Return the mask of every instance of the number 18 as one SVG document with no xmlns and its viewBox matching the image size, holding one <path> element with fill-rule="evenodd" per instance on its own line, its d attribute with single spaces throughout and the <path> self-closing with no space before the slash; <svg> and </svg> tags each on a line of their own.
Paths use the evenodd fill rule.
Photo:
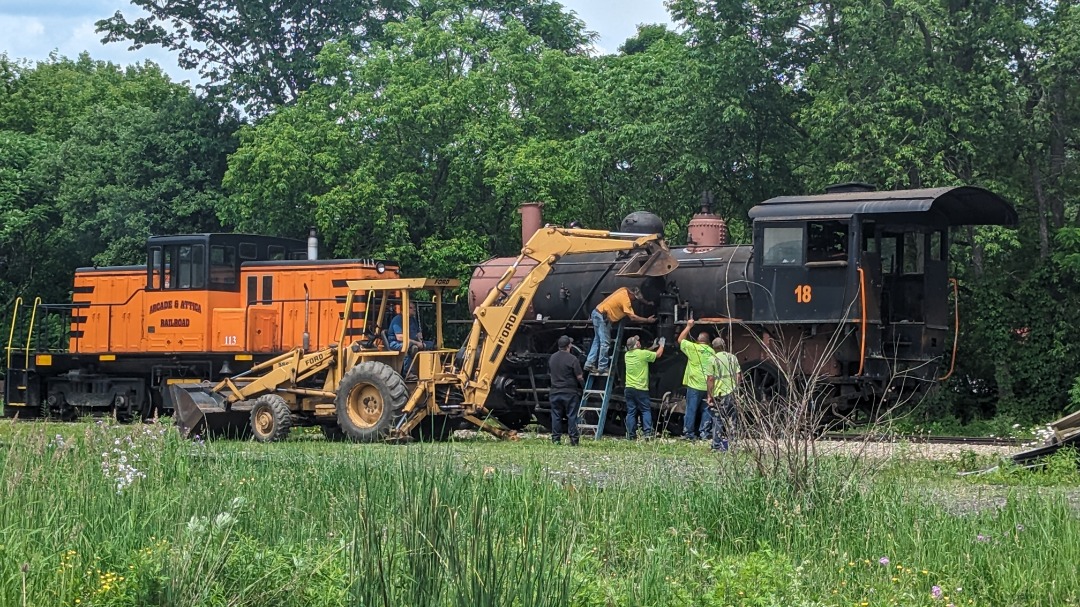
<svg viewBox="0 0 1080 607">
<path fill-rule="evenodd" d="M 796 302 L 801 304 L 810 303 L 812 298 L 812 290 L 811 285 L 798 285 L 795 289 Z"/>
</svg>

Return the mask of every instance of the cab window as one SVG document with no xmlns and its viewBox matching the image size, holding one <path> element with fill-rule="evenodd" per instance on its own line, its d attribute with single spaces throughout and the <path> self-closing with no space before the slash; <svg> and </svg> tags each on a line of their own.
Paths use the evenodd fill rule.
<svg viewBox="0 0 1080 607">
<path fill-rule="evenodd" d="M 147 289 L 152 290 L 159 290 L 163 288 L 162 247 L 151 247 L 148 263 L 148 278 Z"/>
<path fill-rule="evenodd" d="M 241 242 L 239 248 L 240 258 L 243 260 L 258 260 L 258 248 L 256 244 L 251 242 Z"/>
<path fill-rule="evenodd" d="M 204 273 L 204 245 L 183 245 L 178 247 L 176 262 L 176 280 L 172 288 L 179 289 L 200 289 L 205 288 Z"/>
<path fill-rule="evenodd" d="M 802 241 L 803 233 L 802 227 L 765 227 L 763 237 L 763 265 L 801 265 L 803 261 L 803 245 Z"/>
<path fill-rule="evenodd" d="M 807 223 L 807 254 L 806 259 L 807 263 L 818 262 L 847 261 L 848 237 L 848 224 L 838 221 L 812 221 Z"/>
<path fill-rule="evenodd" d="M 904 234 L 903 241 L 903 274 L 923 274 L 925 265 L 925 235 L 920 233 L 914 233 L 910 232 Z"/>
<path fill-rule="evenodd" d="M 237 285 L 237 276 L 238 272 L 235 246 L 212 245 L 210 249 L 210 288 L 217 290 L 234 290 Z"/>
</svg>

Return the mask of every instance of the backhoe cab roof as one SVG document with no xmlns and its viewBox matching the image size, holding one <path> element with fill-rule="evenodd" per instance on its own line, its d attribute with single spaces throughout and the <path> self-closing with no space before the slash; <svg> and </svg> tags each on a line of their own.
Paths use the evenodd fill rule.
<svg viewBox="0 0 1080 607">
<path fill-rule="evenodd" d="M 403 290 L 408 291 L 437 288 L 454 288 L 460 286 L 460 280 L 447 278 L 398 278 L 396 279 L 373 279 L 351 280 L 347 281 L 348 288 L 353 291 L 363 292 L 370 291 Z"/>
</svg>

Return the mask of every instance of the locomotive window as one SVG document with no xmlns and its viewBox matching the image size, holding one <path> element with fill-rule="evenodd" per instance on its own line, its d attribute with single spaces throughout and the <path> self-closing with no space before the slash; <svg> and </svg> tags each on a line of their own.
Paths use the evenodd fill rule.
<svg viewBox="0 0 1080 607">
<path fill-rule="evenodd" d="M 257 247 L 256 243 L 245 242 L 241 242 L 239 247 L 240 257 L 243 260 L 255 260 L 258 258 Z"/>
<path fill-rule="evenodd" d="M 271 304 L 273 300 L 273 276 L 267 275 L 268 276 L 263 276 L 262 287 L 263 288 L 261 301 L 265 304 Z"/>
<path fill-rule="evenodd" d="M 258 276 L 248 276 L 247 281 L 247 303 L 249 306 L 257 304 L 258 299 Z"/>
<path fill-rule="evenodd" d="M 807 223 L 807 262 L 843 261 L 847 259 L 848 233 L 848 224 L 837 221 L 815 221 Z"/>
<path fill-rule="evenodd" d="M 924 244 L 925 240 L 925 234 L 909 232 L 903 235 L 903 274 L 920 274 L 924 273 L 925 252 Z"/>
<path fill-rule="evenodd" d="M 803 264 L 802 227 L 765 227 L 763 241 L 763 265 L 794 265 Z"/>
<path fill-rule="evenodd" d="M 307 255 L 306 251 L 293 251 L 290 256 L 290 259 L 295 260 L 307 260 Z"/>
<path fill-rule="evenodd" d="M 282 260 L 286 259 L 286 250 L 284 246 L 276 245 L 268 245 L 268 260 Z"/>
<path fill-rule="evenodd" d="M 930 234 L 930 259 L 933 261 L 940 261 L 944 259 L 943 236 L 942 231 L 936 231 Z"/>
<path fill-rule="evenodd" d="M 174 247 L 170 247 L 163 250 L 163 258 L 162 271 L 164 279 L 162 288 L 164 289 L 175 288 L 172 286 L 175 282 L 175 277 L 173 273 Z"/>
<path fill-rule="evenodd" d="M 204 245 L 193 245 L 191 253 L 191 287 L 195 289 L 202 289 L 206 287 L 205 278 L 206 273 L 205 268 Z"/>
<path fill-rule="evenodd" d="M 148 267 L 149 274 L 147 288 L 151 290 L 157 290 L 162 288 L 162 249 L 159 247 L 152 247 L 150 253 Z"/>
<path fill-rule="evenodd" d="M 192 257 L 191 246 L 181 246 L 179 249 L 176 288 L 186 289 L 191 287 L 191 259 Z"/>
<path fill-rule="evenodd" d="M 212 288 L 230 290 L 237 283 L 236 256 L 235 247 L 228 246 L 214 245 L 210 247 L 210 283 Z"/>
<path fill-rule="evenodd" d="M 898 247 L 897 246 L 897 238 L 894 236 L 881 237 L 881 257 L 882 271 L 886 274 L 894 274 L 898 271 L 896 264 Z"/>
</svg>

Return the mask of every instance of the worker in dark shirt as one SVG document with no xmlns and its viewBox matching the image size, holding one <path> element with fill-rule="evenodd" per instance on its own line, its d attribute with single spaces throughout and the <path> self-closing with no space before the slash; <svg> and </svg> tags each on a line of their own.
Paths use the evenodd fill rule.
<svg viewBox="0 0 1080 607">
<path fill-rule="evenodd" d="M 548 362 L 549 367 L 550 385 L 549 400 L 551 413 L 552 443 L 560 444 L 565 418 L 571 446 L 577 446 L 579 441 L 578 422 L 578 412 L 581 400 L 581 387 L 584 383 L 582 370 L 579 359 L 570 352 L 572 338 L 564 335 L 557 340 L 558 351 L 551 355 Z"/>
</svg>

